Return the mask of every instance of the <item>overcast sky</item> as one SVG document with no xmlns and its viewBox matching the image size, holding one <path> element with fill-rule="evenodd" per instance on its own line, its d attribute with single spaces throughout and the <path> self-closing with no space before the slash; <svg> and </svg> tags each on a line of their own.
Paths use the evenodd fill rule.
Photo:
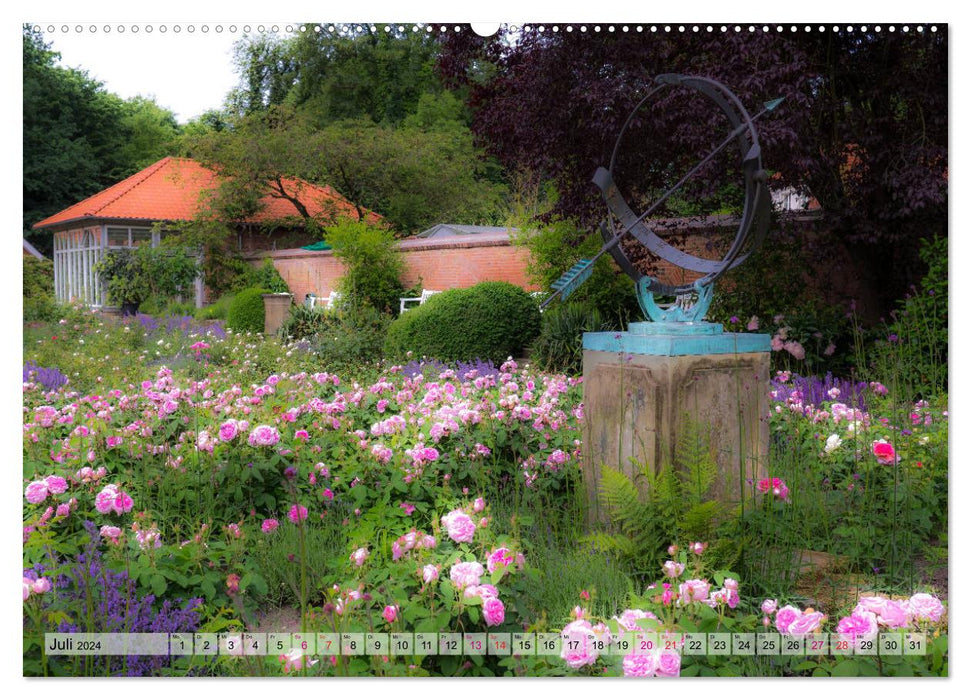
<svg viewBox="0 0 971 700">
<path fill-rule="evenodd" d="M 137 95 L 154 96 L 159 105 L 172 110 L 182 123 L 210 109 L 220 108 L 228 92 L 238 84 L 232 65 L 232 44 L 244 36 L 241 25 L 237 25 L 235 33 L 229 31 L 229 25 L 214 25 L 192 24 L 194 31 L 190 33 L 185 24 L 177 34 L 174 23 L 165 25 L 165 34 L 160 31 L 161 25 L 111 23 L 109 32 L 103 31 L 106 24 L 84 24 L 80 33 L 76 31 L 77 24 L 70 25 L 67 32 L 62 32 L 63 25 L 40 25 L 45 37 L 61 55 L 62 66 L 86 69 L 90 76 L 103 82 L 106 89 L 126 99 Z M 208 32 L 202 32 L 202 26 L 208 26 Z M 125 32 L 119 32 L 118 27 L 123 25 Z M 133 33 L 132 26 L 137 26 L 139 31 Z M 54 26 L 54 32 L 48 32 L 49 26 Z M 223 27 L 221 32 L 216 31 L 217 26 Z"/>
</svg>

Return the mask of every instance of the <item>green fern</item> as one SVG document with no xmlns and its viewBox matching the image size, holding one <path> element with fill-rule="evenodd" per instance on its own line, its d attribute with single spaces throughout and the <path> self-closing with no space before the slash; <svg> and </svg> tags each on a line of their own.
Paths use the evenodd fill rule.
<svg viewBox="0 0 971 700">
<path fill-rule="evenodd" d="M 675 458 L 682 486 L 682 495 L 693 505 L 701 504 L 716 482 L 718 475 L 717 465 L 710 449 L 710 432 L 702 423 L 684 414 L 679 422 L 678 441 L 675 450 Z"/>
<path fill-rule="evenodd" d="M 599 551 L 615 554 L 627 563 L 633 573 L 653 576 L 667 546 L 681 538 L 706 541 L 713 537 L 717 525 L 726 514 L 726 507 L 709 497 L 718 479 L 717 466 L 709 448 L 709 434 L 702 424 L 684 416 L 679 427 L 679 438 L 675 451 L 675 465 L 662 465 L 658 470 L 632 460 L 635 478 L 604 464 L 599 487 L 599 497 L 609 519 L 610 528 L 595 532 L 583 538 L 583 542 Z M 645 487 L 642 495 L 638 483 Z"/>
<path fill-rule="evenodd" d="M 644 515 L 639 493 L 633 481 L 625 474 L 608 466 L 604 466 L 599 489 L 600 498 L 611 519 L 617 522 L 622 531 L 627 532 L 636 528 Z"/>
<path fill-rule="evenodd" d="M 712 536 L 715 524 L 720 518 L 723 508 L 717 501 L 711 500 L 691 506 L 682 516 L 680 521 L 683 535 L 689 539 L 697 541 L 706 541 Z"/>
<path fill-rule="evenodd" d="M 605 533 L 607 532 L 596 532 L 582 537 L 581 542 L 586 545 L 599 552 L 610 553 L 614 553 L 626 558 L 633 556 L 635 552 L 634 542 L 631 538 L 624 535 Z"/>
</svg>

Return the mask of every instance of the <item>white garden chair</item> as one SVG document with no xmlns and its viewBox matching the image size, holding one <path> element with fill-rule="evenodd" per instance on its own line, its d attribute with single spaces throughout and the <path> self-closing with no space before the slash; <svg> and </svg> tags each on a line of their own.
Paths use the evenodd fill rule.
<svg viewBox="0 0 971 700">
<path fill-rule="evenodd" d="M 418 302 L 419 306 L 425 303 L 432 295 L 440 293 L 440 291 L 432 290 L 423 290 L 420 297 L 400 298 L 400 309 L 399 313 L 403 313 L 411 307 L 406 306 L 410 302 Z"/>
<path fill-rule="evenodd" d="M 331 291 L 326 300 L 324 307 L 327 310 L 332 310 L 336 309 L 339 304 L 341 300 L 341 296 L 340 292 L 336 291 Z"/>
</svg>

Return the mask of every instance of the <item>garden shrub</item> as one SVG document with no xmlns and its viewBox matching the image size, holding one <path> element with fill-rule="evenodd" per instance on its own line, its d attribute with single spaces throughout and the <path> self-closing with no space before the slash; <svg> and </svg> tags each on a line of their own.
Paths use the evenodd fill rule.
<svg viewBox="0 0 971 700">
<path fill-rule="evenodd" d="M 392 323 L 392 317 L 367 306 L 356 309 L 351 309 L 339 315 L 325 315 L 323 325 L 315 335 L 315 349 L 326 365 L 333 371 L 353 371 L 368 363 L 381 359 L 389 327 Z"/>
<path fill-rule="evenodd" d="M 918 287 L 912 286 L 911 291 L 892 313 L 892 322 L 883 331 L 879 340 L 873 345 L 870 360 L 875 375 L 885 379 L 896 377 L 904 390 L 916 398 L 926 398 L 948 390 L 948 238 L 935 238 L 924 241 L 920 251 L 921 260 L 929 267 Z"/>
<path fill-rule="evenodd" d="M 199 320 L 226 320 L 234 296 L 231 292 L 222 295 L 213 303 L 195 311 L 195 317 Z"/>
<path fill-rule="evenodd" d="M 265 327 L 265 310 L 262 295 L 269 293 L 265 290 L 257 287 L 252 287 L 242 291 L 235 296 L 230 305 L 227 317 L 227 326 L 237 332 L 255 332 L 262 333 Z"/>
<path fill-rule="evenodd" d="M 283 278 L 273 264 L 271 258 L 264 258 L 259 266 L 254 268 L 249 276 L 249 286 L 265 289 L 270 293 L 291 293 L 291 291 Z"/>
<path fill-rule="evenodd" d="M 105 282 L 109 302 L 120 305 L 131 303 L 138 305 L 152 298 L 156 299 L 155 305 L 160 311 L 169 301 L 190 298 L 194 295 L 192 287 L 199 273 L 199 268 L 194 258 L 186 254 L 182 249 L 167 248 L 153 248 L 147 244 L 137 248 L 109 250 L 93 268 Z"/>
<path fill-rule="evenodd" d="M 410 350 L 417 355 L 448 361 L 479 359 L 501 361 L 511 356 L 519 356 L 540 332 L 540 314 L 535 300 L 521 288 L 506 282 L 484 282 L 469 288 L 450 290 L 432 297 L 424 304 L 405 313 L 390 326 L 385 349 L 388 355 L 401 357 Z"/>
<path fill-rule="evenodd" d="M 345 273 L 339 284 L 339 290 L 351 307 L 369 306 L 379 311 L 397 313 L 404 288 L 400 280 L 403 268 L 403 262 L 396 248 L 393 235 L 390 231 L 361 221 L 344 220 L 336 225 L 326 229 L 325 239 L 333 249 L 335 257 L 345 265 Z"/>
<path fill-rule="evenodd" d="M 513 239 L 515 243 L 528 249 L 530 254 L 528 272 L 532 281 L 546 290 L 573 265 L 580 260 L 592 257 L 604 243 L 599 233 L 591 234 L 570 220 L 555 219 L 548 223 L 539 224 L 534 221 L 516 224 L 524 231 Z M 615 325 L 624 325 L 631 320 L 640 320 L 642 316 L 635 294 L 633 281 L 618 268 L 609 256 L 603 256 L 596 263 L 590 279 L 569 297 L 570 302 L 581 303 L 598 310 L 603 319 Z"/>
<path fill-rule="evenodd" d="M 614 330 L 613 324 L 604 319 L 601 313 L 595 308 L 583 303 L 571 303 L 551 308 L 543 315 L 541 331 L 531 348 L 531 356 L 543 370 L 573 374 L 580 374 L 582 370 L 583 349 L 582 340 L 584 332 L 601 332 Z"/>
<path fill-rule="evenodd" d="M 32 256 L 23 258 L 23 294 L 24 298 L 43 296 L 53 297 L 54 293 L 53 276 L 53 263 L 49 260 L 39 260 Z"/>
<path fill-rule="evenodd" d="M 322 308 L 309 308 L 303 305 L 293 305 L 287 318 L 281 326 L 279 330 L 281 337 L 296 340 L 311 337 L 324 328 L 326 313 Z"/>
<path fill-rule="evenodd" d="M 53 263 L 49 260 L 39 260 L 31 256 L 23 258 L 23 289 L 24 321 L 56 321 L 60 312 L 54 296 L 53 273 Z"/>
</svg>

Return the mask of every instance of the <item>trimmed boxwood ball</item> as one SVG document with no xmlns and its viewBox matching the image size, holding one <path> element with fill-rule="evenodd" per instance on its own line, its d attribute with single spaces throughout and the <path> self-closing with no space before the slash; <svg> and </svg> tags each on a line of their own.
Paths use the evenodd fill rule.
<svg viewBox="0 0 971 700">
<path fill-rule="evenodd" d="M 449 290 L 433 296 L 422 305 L 407 311 L 390 325 L 385 345 L 385 353 L 392 357 L 403 357 L 409 350 L 415 354 L 444 361 L 468 361 L 478 359 L 500 362 L 511 356 L 520 356 L 523 350 L 539 333 L 541 320 L 537 302 L 523 289 L 506 282 L 484 282 L 469 288 Z"/>
<path fill-rule="evenodd" d="M 245 332 L 249 331 L 263 333 L 265 326 L 265 310 L 262 295 L 270 292 L 258 287 L 251 287 L 238 292 L 231 302 L 227 316 L 227 326 L 237 332 Z"/>
</svg>

